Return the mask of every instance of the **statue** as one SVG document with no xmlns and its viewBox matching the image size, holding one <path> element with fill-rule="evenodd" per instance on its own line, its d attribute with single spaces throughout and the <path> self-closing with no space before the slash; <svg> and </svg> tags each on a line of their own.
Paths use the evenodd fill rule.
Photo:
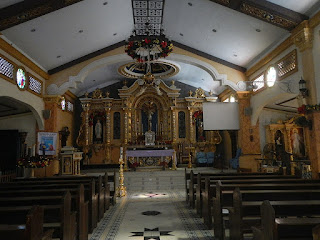
<svg viewBox="0 0 320 240">
<path fill-rule="evenodd" d="M 101 142 L 102 134 L 102 126 L 99 119 L 98 119 L 96 124 L 95 127 L 95 134 L 96 140 L 100 140 Z"/>
<path fill-rule="evenodd" d="M 61 147 L 67 146 L 66 145 L 66 144 L 68 137 L 70 134 L 70 132 L 67 126 L 65 127 L 63 127 L 61 131 L 59 131 L 61 139 Z"/>
</svg>

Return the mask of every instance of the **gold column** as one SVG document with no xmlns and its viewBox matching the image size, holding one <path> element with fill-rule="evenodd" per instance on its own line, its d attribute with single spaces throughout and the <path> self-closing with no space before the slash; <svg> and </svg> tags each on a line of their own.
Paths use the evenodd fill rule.
<svg viewBox="0 0 320 240">
<path fill-rule="evenodd" d="M 106 141 L 106 160 L 109 161 L 111 160 L 111 102 L 110 104 L 109 102 L 105 108 L 106 114 L 106 130 L 107 134 Z"/>
<path fill-rule="evenodd" d="M 193 119 L 193 115 L 192 108 L 188 107 L 189 115 L 189 126 L 190 130 L 189 133 L 190 131 L 189 135 L 190 143 L 194 143 L 194 134 Z"/>
<path fill-rule="evenodd" d="M 176 143 L 177 139 L 176 119 L 176 112 L 175 107 L 171 107 L 172 113 L 172 143 Z"/>
<path fill-rule="evenodd" d="M 117 189 L 117 195 L 118 197 L 122 197 L 126 196 L 127 192 L 126 191 L 126 187 L 124 186 L 124 182 L 123 165 L 123 149 L 121 146 L 120 151 L 120 155 L 119 162 L 120 166 L 119 173 L 119 185 Z"/>
<path fill-rule="evenodd" d="M 83 103 L 82 106 L 83 110 L 84 108 L 85 114 L 85 145 L 89 145 L 89 113 L 90 103 Z"/>
<path fill-rule="evenodd" d="M 124 145 L 127 146 L 128 142 L 128 130 L 129 132 L 128 125 L 129 125 L 128 118 L 128 108 L 123 108 L 124 112 L 124 123 L 125 127 L 124 136 Z M 127 171 L 128 169 L 127 160 L 126 160 L 124 162 L 124 170 Z M 125 158 L 126 159 L 126 156 Z"/>
</svg>

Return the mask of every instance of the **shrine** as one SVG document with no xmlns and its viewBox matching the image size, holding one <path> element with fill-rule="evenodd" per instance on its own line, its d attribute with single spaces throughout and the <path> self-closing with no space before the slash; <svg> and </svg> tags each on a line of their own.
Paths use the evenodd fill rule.
<svg viewBox="0 0 320 240">
<path fill-rule="evenodd" d="M 180 97 L 181 89 L 176 86 L 173 80 L 170 85 L 161 79 L 157 79 L 151 74 L 145 74 L 139 79 L 135 81 L 128 88 L 126 80 L 121 88 L 117 88 L 119 99 L 109 97 L 111 92 L 104 92 L 100 89 L 96 89 L 93 93 L 80 98 L 82 109 L 81 118 L 82 122 L 77 140 L 77 144 L 84 150 L 84 164 L 117 164 L 120 148 L 124 147 L 125 163 L 125 170 L 132 166 L 158 166 L 163 165 L 173 167 L 183 160 L 179 158 L 181 151 L 181 146 L 192 145 L 197 149 L 206 147 L 208 152 L 214 152 L 217 144 L 222 141 L 218 131 L 203 131 L 202 103 L 207 101 L 214 102 L 216 98 L 200 88 L 196 89 L 194 93 L 190 90 L 187 97 Z M 102 134 L 96 133 L 98 129 Z"/>
</svg>

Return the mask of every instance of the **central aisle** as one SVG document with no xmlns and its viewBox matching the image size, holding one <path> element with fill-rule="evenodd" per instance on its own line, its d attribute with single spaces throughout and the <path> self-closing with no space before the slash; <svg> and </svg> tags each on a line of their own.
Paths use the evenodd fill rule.
<svg viewBox="0 0 320 240">
<path fill-rule="evenodd" d="M 117 204 L 109 209 L 94 231 L 89 237 L 90 240 L 154 240 L 213 240 L 213 230 L 207 230 L 202 221 L 196 214 L 195 210 L 190 208 L 186 203 L 184 177 L 184 172 L 181 168 L 179 171 L 141 172 L 125 172 L 125 184 L 129 192 L 126 197 L 117 199 Z"/>
<path fill-rule="evenodd" d="M 122 240 L 126 239 L 139 240 L 147 240 L 151 239 L 166 240 L 208 239 L 213 239 L 213 230 L 207 230 L 203 224 L 201 219 L 197 217 L 193 210 L 188 207 L 185 202 L 185 194 L 183 190 L 158 191 L 129 192 L 127 197 L 118 200 L 118 203 L 109 210 L 91 236 L 90 240 Z"/>
</svg>

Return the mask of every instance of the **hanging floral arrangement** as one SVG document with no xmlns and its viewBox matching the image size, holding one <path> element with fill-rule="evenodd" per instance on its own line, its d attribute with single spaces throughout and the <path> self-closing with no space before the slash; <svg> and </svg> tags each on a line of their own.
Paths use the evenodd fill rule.
<svg viewBox="0 0 320 240">
<path fill-rule="evenodd" d="M 202 121 L 203 115 L 203 111 L 201 110 L 197 110 L 199 111 L 194 112 L 193 117 L 194 119 L 193 124 L 195 124 L 197 120 L 197 119 L 201 119 Z"/>
<path fill-rule="evenodd" d="M 298 113 L 301 114 L 305 114 L 312 111 L 320 111 L 320 104 L 315 104 L 317 105 L 303 105 L 298 108 Z"/>
</svg>

